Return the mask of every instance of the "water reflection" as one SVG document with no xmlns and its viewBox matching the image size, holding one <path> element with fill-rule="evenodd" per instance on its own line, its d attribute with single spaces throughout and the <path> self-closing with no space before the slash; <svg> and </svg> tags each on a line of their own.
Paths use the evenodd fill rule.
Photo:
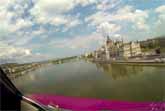
<svg viewBox="0 0 165 111">
<path fill-rule="evenodd" d="M 96 67 L 103 70 L 106 74 L 108 74 L 115 80 L 123 78 L 129 78 L 131 76 L 143 73 L 144 72 L 144 68 L 146 67 L 136 66 L 121 65 L 111 64 L 96 64 Z M 152 68 L 151 66 L 150 68 Z"/>
<path fill-rule="evenodd" d="M 115 100 L 138 101 L 161 101 L 165 99 L 165 71 L 164 67 L 132 66 L 125 65 L 97 64 L 89 62 L 83 61 L 74 61 L 76 62 L 63 63 L 65 64 L 52 65 L 30 73 L 14 80 L 15 85 L 25 94 L 31 94 L 38 93 L 71 96 L 86 97 L 93 98 L 98 98 Z"/>
</svg>

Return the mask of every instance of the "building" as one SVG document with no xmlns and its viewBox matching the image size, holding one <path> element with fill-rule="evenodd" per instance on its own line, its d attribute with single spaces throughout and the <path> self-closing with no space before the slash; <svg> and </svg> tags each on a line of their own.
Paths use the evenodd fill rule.
<svg viewBox="0 0 165 111">
<path fill-rule="evenodd" d="M 130 57 L 131 55 L 131 50 L 130 43 L 126 43 L 122 45 L 119 50 L 121 51 L 119 51 L 120 53 L 119 52 L 120 55 L 118 56 L 123 57 Z"/>
<path fill-rule="evenodd" d="M 124 43 L 123 40 L 119 41 L 120 40 L 116 41 L 112 41 L 109 37 L 107 37 L 106 46 L 108 51 L 105 52 L 110 52 L 106 55 L 109 56 L 111 57 L 109 58 L 116 59 L 126 58 L 138 56 L 142 54 L 141 47 L 139 42 L 132 42 Z"/>
<path fill-rule="evenodd" d="M 107 35 L 107 39 L 105 45 L 105 49 L 106 59 L 109 60 L 110 60 L 111 55 L 112 51 L 111 50 L 113 46 L 113 42 Z"/>
<path fill-rule="evenodd" d="M 130 44 L 131 48 L 131 56 L 138 56 L 142 54 L 141 47 L 140 48 L 140 43 L 138 42 L 131 42 L 131 46 Z"/>
<path fill-rule="evenodd" d="M 105 59 L 106 57 L 106 55 L 105 46 L 102 46 L 102 47 L 98 49 L 95 51 L 94 50 L 94 55 L 95 59 Z"/>
<path fill-rule="evenodd" d="M 142 54 L 140 44 L 139 42 L 134 42 L 124 43 L 123 40 L 119 41 L 120 40 L 116 41 L 111 40 L 108 36 L 107 39 L 105 43 L 102 47 L 95 51 L 95 59 L 113 60 L 126 58 L 138 56 Z"/>
<path fill-rule="evenodd" d="M 130 42 L 128 43 L 123 43 L 123 44 L 120 49 L 120 57 L 122 57 L 126 58 L 138 56 L 142 54 L 140 44 L 139 42 Z"/>
<path fill-rule="evenodd" d="M 151 51 L 150 52 L 155 50 L 159 48 L 160 48 L 160 52 L 163 53 L 165 53 L 165 36 L 161 36 L 163 37 L 158 37 L 150 39 L 144 40 L 145 41 L 140 41 L 141 48 L 144 50 L 142 51 L 146 53 L 147 51 Z"/>
</svg>

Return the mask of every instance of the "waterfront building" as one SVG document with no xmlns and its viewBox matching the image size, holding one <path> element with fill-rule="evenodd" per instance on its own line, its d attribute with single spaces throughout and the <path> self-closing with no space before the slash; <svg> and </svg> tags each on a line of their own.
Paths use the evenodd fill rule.
<svg viewBox="0 0 165 111">
<path fill-rule="evenodd" d="M 138 56 L 142 54 L 140 44 L 139 42 L 134 42 L 124 43 L 123 40 L 119 41 L 120 40 L 116 41 L 111 40 L 108 36 L 107 39 L 105 43 L 102 47 L 95 51 L 95 59 L 98 59 L 113 60 L 127 58 L 134 57 Z"/>
<path fill-rule="evenodd" d="M 122 45 L 119 50 L 121 51 L 119 51 L 120 53 L 120 57 L 130 57 L 131 55 L 131 50 L 130 43 L 126 43 Z"/>
<path fill-rule="evenodd" d="M 105 55 L 105 59 L 109 60 L 110 58 L 110 53 L 109 48 L 112 42 L 111 41 L 107 36 L 107 39 L 104 45 L 104 46 L 101 47 L 103 48 L 102 51 L 104 48 Z"/>
<path fill-rule="evenodd" d="M 131 42 L 131 56 L 137 56 L 142 54 L 140 44 L 139 42 Z"/>
<path fill-rule="evenodd" d="M 107 36 L 107 38 L 105 46 L 106 48 L 105 47 L 106 55 L 106 59 L 110 60 L 108 59 L 114 59 L 118 54 L 118 48 L 114 41 L 112 40 Z"/>
<path fill-rule="evenodd" d="M 88 57 L 89 55 L 90 54 L 86 52 L 85 55 L 85 57 Z"/>
<path fill-rule="evenodd" d="M 107 46 L 105 46 L 105 48 L 106 60 L 110 60 L 110 52 Z"/>
<path fill-rule="evenodd" d="M 153 54 L 154 50 L 160 48 L 160 52 L 164 53 L 165 51 L 165 36 L 161 36 L 163 37 L 156 37 L 151 39 L 143 40 L 145 41 L 140 41 L 141 48 L 143 49 L 143 52 L 147 53 L 151 53 L 151 50 Z"/>
<path fill-rule="evenodd" d="M 120 57 L 122 57 L 126 58 L 138 56 L 142 54 L 140 44 L 139 42 L 130 42 L 128 43 L 123 43 L 123 44 L 120 49 Z"/>
<path fill-rule="evenodd" d="M 103 45 L 102 47 L 96 50 L 94 56 L 95 54 L 95 59 L 105 59 L 106 58 L 106 54 L 105 47 Z"/>
</svg>

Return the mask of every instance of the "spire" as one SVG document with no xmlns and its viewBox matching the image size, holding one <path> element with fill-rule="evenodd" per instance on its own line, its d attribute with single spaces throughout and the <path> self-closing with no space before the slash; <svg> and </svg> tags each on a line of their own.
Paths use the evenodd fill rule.
<svg viewBox="0 0 165 111">
<path fill-rule="evenodd" d="M 107 40 L 110 40 L 109 34 L 107 37 Z"/>
<path fill-rule="evenodd" d="M 112 42 L 109 36 L 107 36 L 106 45 Z"/>
<path fill-rule="evenodd" d="M 124 40 L 122 36 L 121 40 L 122 38 L 122 46 L 124 44 Z"/>
</svg>

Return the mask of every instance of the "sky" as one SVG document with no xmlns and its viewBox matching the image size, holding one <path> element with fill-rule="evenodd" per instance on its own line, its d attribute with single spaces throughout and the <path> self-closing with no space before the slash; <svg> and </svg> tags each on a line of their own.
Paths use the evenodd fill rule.
<svg viewBox="0 0 165 111">
<path fill-rule="evenodd" d="M 101 46 L 104 42 L 108 34 L 112 39 L 120 39 L 122 38 L 126 41 L 130 41 L 143 40 L 154 37 L 165 35 L 165 0 L 0 0 L 0 60 L 13 60 L 21 62 L 32 61 L 37 61 L 49 59 L 65 57 L 70 56 L 83 54 L 94 50 Z"/>
</svg>

